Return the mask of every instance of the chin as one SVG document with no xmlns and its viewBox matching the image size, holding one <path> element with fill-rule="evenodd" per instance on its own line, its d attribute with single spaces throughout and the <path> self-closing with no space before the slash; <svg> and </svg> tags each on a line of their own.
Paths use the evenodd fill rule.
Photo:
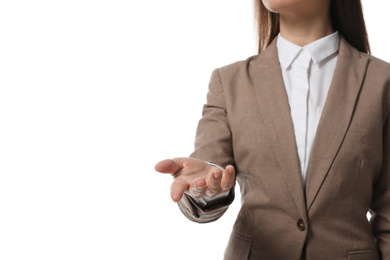
<svg viewBox="0 0 390 260">
<path fill-rule="evenodd" d="M 264 5 L 269 11 L 273 12 L 277 12 L 286 5 L 286 2 L 290 2 L 292 0 L 262 0 Z"/>
<path fill-rule="evenodd" d="M 298 5 L 308 1 L 309 0 L 262 0 L 263 3 L 266 8 L 270 11 L 276 13 L 280 13 L 286 10 L 293 8 Z"/>
</svg>

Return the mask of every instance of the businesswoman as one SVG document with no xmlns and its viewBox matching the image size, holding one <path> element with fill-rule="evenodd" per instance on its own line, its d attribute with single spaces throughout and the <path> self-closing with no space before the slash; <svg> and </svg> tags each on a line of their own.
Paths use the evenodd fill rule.
<svg viewBox="0 0 390 260">
<path fill-rule="evenodd" d="M 240 186 L 242 205 L 225 252 L 225 259 L 234 260 L 248 259 L 279 260 L 390 260 L 390 156 L 390 64 L 371 56 L 360 1 L 353 0 L 255 0 L 259 32 L 259 54 L 214 70 L 211 77 L 207 99 L 198 127 L 194 151 L 189 158 L 177 158 L 161 161 L 154 167 L 158 172 L 173 174 L 174 178 L 171 188 L 171 196 L 188 219 L 201 223 L 214 221 L 222 215 L 234 198 L 234 187 L 236 179 Z M 369 209 L 372 214 L 371 222 L 367 221 L 366 214 Z"/>
</svg>

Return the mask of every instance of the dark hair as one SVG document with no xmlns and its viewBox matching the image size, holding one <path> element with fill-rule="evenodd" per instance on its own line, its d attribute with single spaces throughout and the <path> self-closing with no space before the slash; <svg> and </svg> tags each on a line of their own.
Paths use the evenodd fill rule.
<svg viewBox="0 0 390 260">
<path fill-rule="evenodd" d="M 361 52 L 370 53 L 370 47 L 361 4 L 361 0 L 330 0 L 330 13 L 333 29 L 338 31 L 350 44 Z M 273 40 L 278 34 L 280 30 L 279 23 L 279 14 L 270 12 L 263 4 L 262 0 L 255 0 L 255 14 L 258 33 L 258 53 L 261 53 Z"/>
</svg>

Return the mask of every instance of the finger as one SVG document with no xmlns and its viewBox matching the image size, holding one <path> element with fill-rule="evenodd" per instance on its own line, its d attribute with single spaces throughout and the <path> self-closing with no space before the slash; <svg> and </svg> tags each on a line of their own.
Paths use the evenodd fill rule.
<svg viewBox="0 0 390 260">
<path fill-rule="evenodd" d="M 161 161 L 155 165 L 155 170 L 161 173 L 169 173 L 173 174 L 180 170 L 182 168 L 181 165 L 178 160 L 171 159 L 167 159 Z"/>
<path fill-rule="evenodd" d="M 173 201 L 176 202 L 180 201 L 184 193 L 187 189 L 189 185 L 188 184 L 188 183 L 183 180 L 179 179 L 181 178 L 176 178 L 171 185 L 171 192 L 170 194 Z"/>
<path fill-rule="evenodd" d="M 201 178 L 196 178 L 198 179 L 195 179 L 188 192 L 191 197 L 196 198 L 201 198 L 203 195 L 206 188 L 206 183 L 205 179 Z"/>
<path fill-rule="evenodd" d="M 221 189 L 221 181 L 223 173 L 222 172 L 220 169 L 215 167 L 212 172 L 212 173 L 209 178 L 208 185 L 206 190 L 205 193 L 207 197 L 214 197 L 220 193 Z"/>
<path fill-rule="evenodd" d="M 220 192 L 225 192 L 229 190 L 233 187 L 235 180 L 235 169 L 232 165 L 228 165 L 225 169 L 225 173 L 222 178 L 221 183 L 221 187 L 222 191 Z"/>
</svg>

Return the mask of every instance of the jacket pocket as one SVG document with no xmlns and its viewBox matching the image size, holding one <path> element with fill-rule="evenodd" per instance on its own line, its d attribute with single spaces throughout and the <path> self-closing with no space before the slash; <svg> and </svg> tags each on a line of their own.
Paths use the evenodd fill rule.
<svg viewBox="0 0 390 260">
<path fill-rule="evenodd" d="M 233 231 L 231 235 L 229 240 L 228 245 L 225 251 L 224 260 L 248 260 L 249 258 L 250 252 L 252 245 L 252 240 L 244 235 L 238 234 Z"/>
<path fill-rule="evenodd" d="M 377 248 L 373 248 L 375 249 L 356 250 L 353 250 L 348 252 L 348 260 L 380 260 L 380 256 L 378 251 Z"/>
</svg>

